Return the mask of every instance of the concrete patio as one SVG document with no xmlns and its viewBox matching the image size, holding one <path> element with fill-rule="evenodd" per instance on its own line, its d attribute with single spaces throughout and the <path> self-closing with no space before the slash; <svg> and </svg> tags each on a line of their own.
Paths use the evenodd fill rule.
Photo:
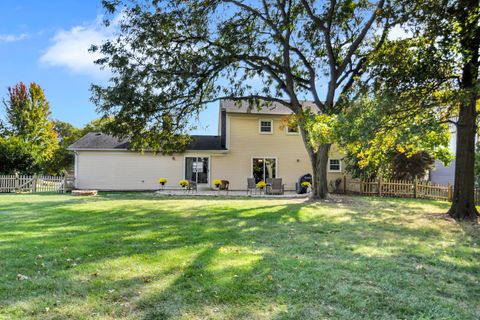
<svg viewBox="0 0 480 320">
<path fill-rule="evenodd" d="M 231 191 L 225 192 L 227 191 L 208 190 L 188 191 L 177 189 L 167 189 L 163 190 L 159 190 L 154 193 L 157 196 L 199 196 L 206 197 L 204 196 L 219 197 L 242 197 L 265 198 L 308 198 L 309 194 L 298 194 L 293 191 L 287 191 L 281 195 L 271 195 L 259 192 L 251 194 L 241 190 Z"/>
</svg>

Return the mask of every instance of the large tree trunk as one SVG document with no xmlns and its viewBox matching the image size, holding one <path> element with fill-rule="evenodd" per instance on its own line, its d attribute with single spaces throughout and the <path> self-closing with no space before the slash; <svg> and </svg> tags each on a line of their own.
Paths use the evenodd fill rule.
<svg viewBox="0 0 480 320">
<path fill-rule="evenodd" d="M 480 37 L 479 36 L 478 18 L 472 19 L 471 14 L 476 10 L 478 10 L 479 0 L 463 0 L 459 2 L 459 9 L 462 10 L 459 18 L 460 26 L 462 27 L 461 36 L 461 43 L 463 51 L 463 62 L 461 86 L 465 95 L 460 104 L 459 116 L 457 126 L 457 138 L 454 191 L 452 205 L 449 211 L 449 215 L 458 220 L 477 220 L 478 213 L 475 206 L 474 197 L 474 177 L 476 120 L 477 116 L 476 103 L 478 96 L 476 89 L 478 74 L 478 54 Z"/>
<path fill-rule="evenodd" d="M 331 145 L 329 144 L 322 144 L 316 152 L 309 152 L 313 173 L 312 198 L 319 199 L 323 199 L 327 198 L 328 194 L 327 168 L 328 159 L 328 155 Z"/>
<path fill-rule="evenodd" d="M 454 192 L 452 201 L 452 205 L 449 211 L 450 216 L 458 220 L 476 220 L 478 213 L 475 206 L 474 195 L 474 169 L 475 147 L 475 136 L 476 132 L 475 117 L 475 102 L 468 105 L 462 106 L 460 111 L 457 128 L 457 141 L 456 152 L 455 173 Z"/>
<path fill-rule="evenodd" d="M 303 141 L 311 162 L 313 183 L 312 184 L 312 198 L 317 199 L 326 199 L 328 195 L 327 168 L 328 160 L 328 156 L 331 144 L 321 144 L 317 150 L 313 149 L 309 142 L 305 128 L 302 126 L 300 126 L 300 130 Z"/>
</svg>

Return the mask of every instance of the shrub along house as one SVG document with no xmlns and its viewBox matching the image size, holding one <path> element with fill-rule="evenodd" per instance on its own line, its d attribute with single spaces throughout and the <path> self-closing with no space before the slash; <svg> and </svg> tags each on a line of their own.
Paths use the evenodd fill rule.
<svg viewBox="0 0 480 320">
<path fill-rule="evenodd" d="M 75 180 L 76 188 L 106 190 L 151 190 L 158 189 L 158 178 L 163 177 L 168 180 L 167 187 L 178 188 L 179 180 L 184 179 L 196 181 L 199 189 L 210 189 L 214 179 L 221 179 L 230 181 L 230 190 L 247 190 L 247 178 L 255 178 L 256 182 L 270 178 L 282 178 L 286 190 L 294 190 L 300 177 L 312 171 L 310 161 L 297 127 L 289 127 L 286 120 L 292 112 L 282 104 L 275 104 L 259 109 L 250 109 L 245 101 L 240 107 L 231 100 L 221 100 L 219 111 L 219 134 L 215 136 L 192 136 L 192 140 L 186 152 L 179 154 L 165 155 L 148 152 L 141 153 L 129 151 L 129 142 L 102 133 L 89 133 L 68 147 L 75 152 Z M 333 146 L 328 165 L 328 181 L 334 181 L 343 176 L 342 156 Z"/>
</svg>

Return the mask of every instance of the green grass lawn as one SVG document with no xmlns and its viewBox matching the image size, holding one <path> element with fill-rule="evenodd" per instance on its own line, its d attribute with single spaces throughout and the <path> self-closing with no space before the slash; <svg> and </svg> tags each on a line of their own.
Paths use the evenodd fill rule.
<svg viewBox="0 0 480 320">
<path fill-rule="evenodd" d="M 94 198 L 73 197 L 68 195 L 0 195 L 0 318 L 15 319 L 363 319 L 480 319 L 480 231 L 478 227 L 457 224 L 443 215 L 449 205 L 441 202 L 351 197 L 342 198 L 342 203 L 311 203 L 298 200 L 164 198 L 143 194 L 103 194 Z"/>
</svg>

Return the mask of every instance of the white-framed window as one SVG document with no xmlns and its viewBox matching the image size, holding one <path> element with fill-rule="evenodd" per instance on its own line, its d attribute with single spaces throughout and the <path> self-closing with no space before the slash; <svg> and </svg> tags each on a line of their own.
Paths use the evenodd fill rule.
<svg viewBox="0 0 480 320">
<path fill-rule="evenodd" d="M 259 133 L 264 134 L 272 134 L 273 132 L 273 120 L 266 120 L 263 119 L 259 120 Z"/>
<path fill-rule="evenodd" d="M 287 125 L 286 128 L 286 134 L 291 135 L 298 135 L 300 133 L 299 126 L 297 125 Z"/>
<path fill-rule="evenodd" d="M 341 172 L 341 160 L 339 159 L 329 159 L 329 165 L 328 167 L 330 172 Z"/>
</svg>

